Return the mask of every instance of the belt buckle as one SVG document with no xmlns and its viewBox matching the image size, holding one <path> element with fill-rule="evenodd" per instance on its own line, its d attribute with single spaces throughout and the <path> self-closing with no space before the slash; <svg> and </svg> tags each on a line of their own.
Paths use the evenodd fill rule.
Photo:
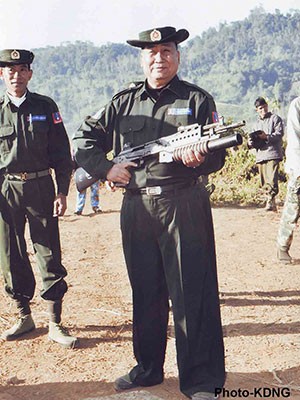
<svg viewBox="0 0 300 400">
<path fill-rule="evenodd" d="M 160 195 L 162 192 L 162 188 L 159 186 L 154 186 L 152 187 L 148 187 L 144 188 L 146 189 L 146 194 L 150 196 L 153 195 Z"/>
<path fill-rule="evenodd" d="M 26 181 L 27 179 L 27 173 L 26 172 L 22 172 L 21 174 L 20 172 L 20 177 L 22 181 Z"/>
</svg>

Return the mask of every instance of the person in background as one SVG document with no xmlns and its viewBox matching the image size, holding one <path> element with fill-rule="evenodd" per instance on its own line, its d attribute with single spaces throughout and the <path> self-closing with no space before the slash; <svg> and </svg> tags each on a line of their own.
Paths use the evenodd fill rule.
<svg viewBox="0 0 300 400">
<path fill-rule="evenodd" d="M 101 213 L 102 211 L 99 205 L 99 197 L 100 181 L 97 181 L 90 186 L 90 200 L 92 209 L 97 215 L 97 213 Z M 76 209 L 74 213 L 74 214 L 78 215 L 82 215 L 83 210 L 86 202 L 87 192 L 86 188 L 85 190 L 81 191 L 77 191 L 76 202 Z"/>
<path fill-rule="evenodd" d="M 300 213 L 300 97 L 297 97 L 291 102 L 288 113 L 287 120 L 287 140 L 286 155 L 285 170 L 288 175 L 287 193 L 280 221 L 277 239 L 277 257 L 280 262 L 286 264 L 291 263 L 292 259 L 289 253 L 293 238 L 293 233 L 298 221 Z"/>
<path fill-rule="evenodd" d="M 279 164 L 283 157 L 282 140 L 284 133 L 283 123 L 281 117 L 269 111 L 267 101 L 262 97 L 258 97 L 254 103 L 256 111 L 258 115 L 258 119 L 254 127 L 254 132 L 251 133 L 248 142 L 248 147 L 256 149 L 256 164 L 257 162 L 260 177 L 261 187 L 265 189 L 266 198 L 265 211 L 276 211 L 277 207 L 276 206 L 275 198 L 279 191 L 278 186 L 278 176 Z"/>
<path fill-rule="evenodd" d="M 225 151 L 219 151 L 204 157 L 199 151 L 188 149 L 183 150 L 181 162 L 160 163 L 157 155 L 150 156 L 139 166 L 132 162 L 114 163 L 105 157 L 112 149 L 115 156 L 127 145 L 138 146 L 153 140 L 176 133 L 178 127 L 197 123 L 201 125 L 212 123 L 216 110 L 214 99 L 209 93 L 195 85 L 179 79 L 177 73 L 180 61 L 178 45 L 189 37 L 188 30 L 167 26 L 140 32 L 138 40 L 128 40 L 129 44 L 141 49 L 140 60 L 146 79 L 115 95 L 111 101 L 95 115 L 86 118 L 73 138 L 76 162 L 92 176 L 108 181 L 113 189 L 116 184 L 126 186 L 121 211 L 121 227 L 124 253 L 133 295 L 133 349 L 137 363 L 128 373 L 116 379 L 114 386 L 117 391 L 160 384 L 164 379 L 164 368 L 169 312 L 169 298 L 171 299 L 176 335 L 177 361 L 179 372 L 180 389 L 188 397 L 194 400 L 208 400 L 215 399 L 216 388 L 222 388 L 225 380 L 224 351 L 218 289 L 214 235 L 209 195 L 203 184 L 197 181 L 200 175 L 207 175 L 224 167 Z"/>
<path fill-rule="evenodd" d="M 32 317 L 30 303 L 34 294 L 36 283 L 28 255 L 25 237 L 25 225 L 28 221 L 30 235 L 42 280 L 41 297 L 48 303 L 49 319 L 49 338 L 65 347 L 74 347 L 78 339 L 70 335 L 61 324 L 62 301 L 68 287 L 65 279 L 67 272 L 61 261 L 61 251 L 59 233 L 58 218 L 64 215 L 67 205 L 67 199 L 72 169 L 72 165 L 69 141 L 57 105 L 51 98 L 30 92 L 27 87 L 33 73 L 31 66 L 35 55 L 29 50 L 5 49 L 0 52 L 0 75 L 6 87 L 6 91 L 0 102 L 0 262 L 3 273 L 6 293 L 14 300 L 19 314 L 19 320 L 10 328 L 1 334 L 3 340 L 14 340 L 36 328 Z"/>
</svg>

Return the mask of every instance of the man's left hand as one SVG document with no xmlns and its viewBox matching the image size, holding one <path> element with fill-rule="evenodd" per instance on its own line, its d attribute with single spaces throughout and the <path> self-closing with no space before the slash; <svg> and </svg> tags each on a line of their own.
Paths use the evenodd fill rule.
<svg viewBox="0 0 300 400">
<path fill-rule="evenodd" d="M 182 156 L 182 161 L 185 166 L 194 168 L 200 166 L 205 160 L 205 156 L 204 156 L 198 151 L 194 151 L 190 149 L 186 151 L 185 151 Z"/>
<path fill-rule="evenodd" d="M 63 216 L 67 208 L 67 200 L 66 195 L 59 193 L 56 197 L 54 201 L 54 214 L 52 214 L 56 217 L 57 216 Z"/>
</svg>

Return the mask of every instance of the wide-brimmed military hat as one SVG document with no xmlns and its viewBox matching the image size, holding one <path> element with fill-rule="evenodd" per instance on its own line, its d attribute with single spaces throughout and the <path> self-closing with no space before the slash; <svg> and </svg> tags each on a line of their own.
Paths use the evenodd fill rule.
<svg viewBox="0 0 300 400">
<path fill-rule="evenodd" d="M 152 45 L 171 42 L 180 43 L 187 39 L 189 36 L 189 32 L 185 29 L 181 29 L 177 31 L 174 27 L 167 26 L 167 27 L 154 28 L 149 30 L 144 31 L 139 34 L 139 40 L 127 40 L 127 43 L 131 45 L 131 46 L 143 48 Z"/>
<path fill-rule="evenodd" d="M 0 51 L 0 67 L 4 67 L 6 66 L 20 64 L 30 64 L 32 63 L 34 58 L 34 54 L 30 51 L 26 50 L 12 49 L 5 49 Z"/>
</svg>

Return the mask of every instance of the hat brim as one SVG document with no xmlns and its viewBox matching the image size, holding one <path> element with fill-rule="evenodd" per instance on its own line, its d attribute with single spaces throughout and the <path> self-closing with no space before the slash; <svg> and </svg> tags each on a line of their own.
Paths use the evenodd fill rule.
<svg viewBox="0 0 300 400">
<path fill-rule="evenodd" d="M 184 29 L 180 29 L 175 33 L 158 41 L 149 41 L 131 40 L 127 40 L 127 43 L 132 46 L 142 48 L 149 46 L 153 46 L 159 44 L 165 43 L 174 42 L 178 44 L 182 42 L 188 38 L 189 37 L 189 33 L 188 31 Z"/>
<path fill-rule="evenodd" d="M 28 61 L 20 60 L 12 60 L 14 61 L 10 61 L 0 62 L 0 67 L 3 67 L 15 65 L 22 65 L 20 64 L 29 65 L 33 62 L 29 60 Z"/>
</svg>

